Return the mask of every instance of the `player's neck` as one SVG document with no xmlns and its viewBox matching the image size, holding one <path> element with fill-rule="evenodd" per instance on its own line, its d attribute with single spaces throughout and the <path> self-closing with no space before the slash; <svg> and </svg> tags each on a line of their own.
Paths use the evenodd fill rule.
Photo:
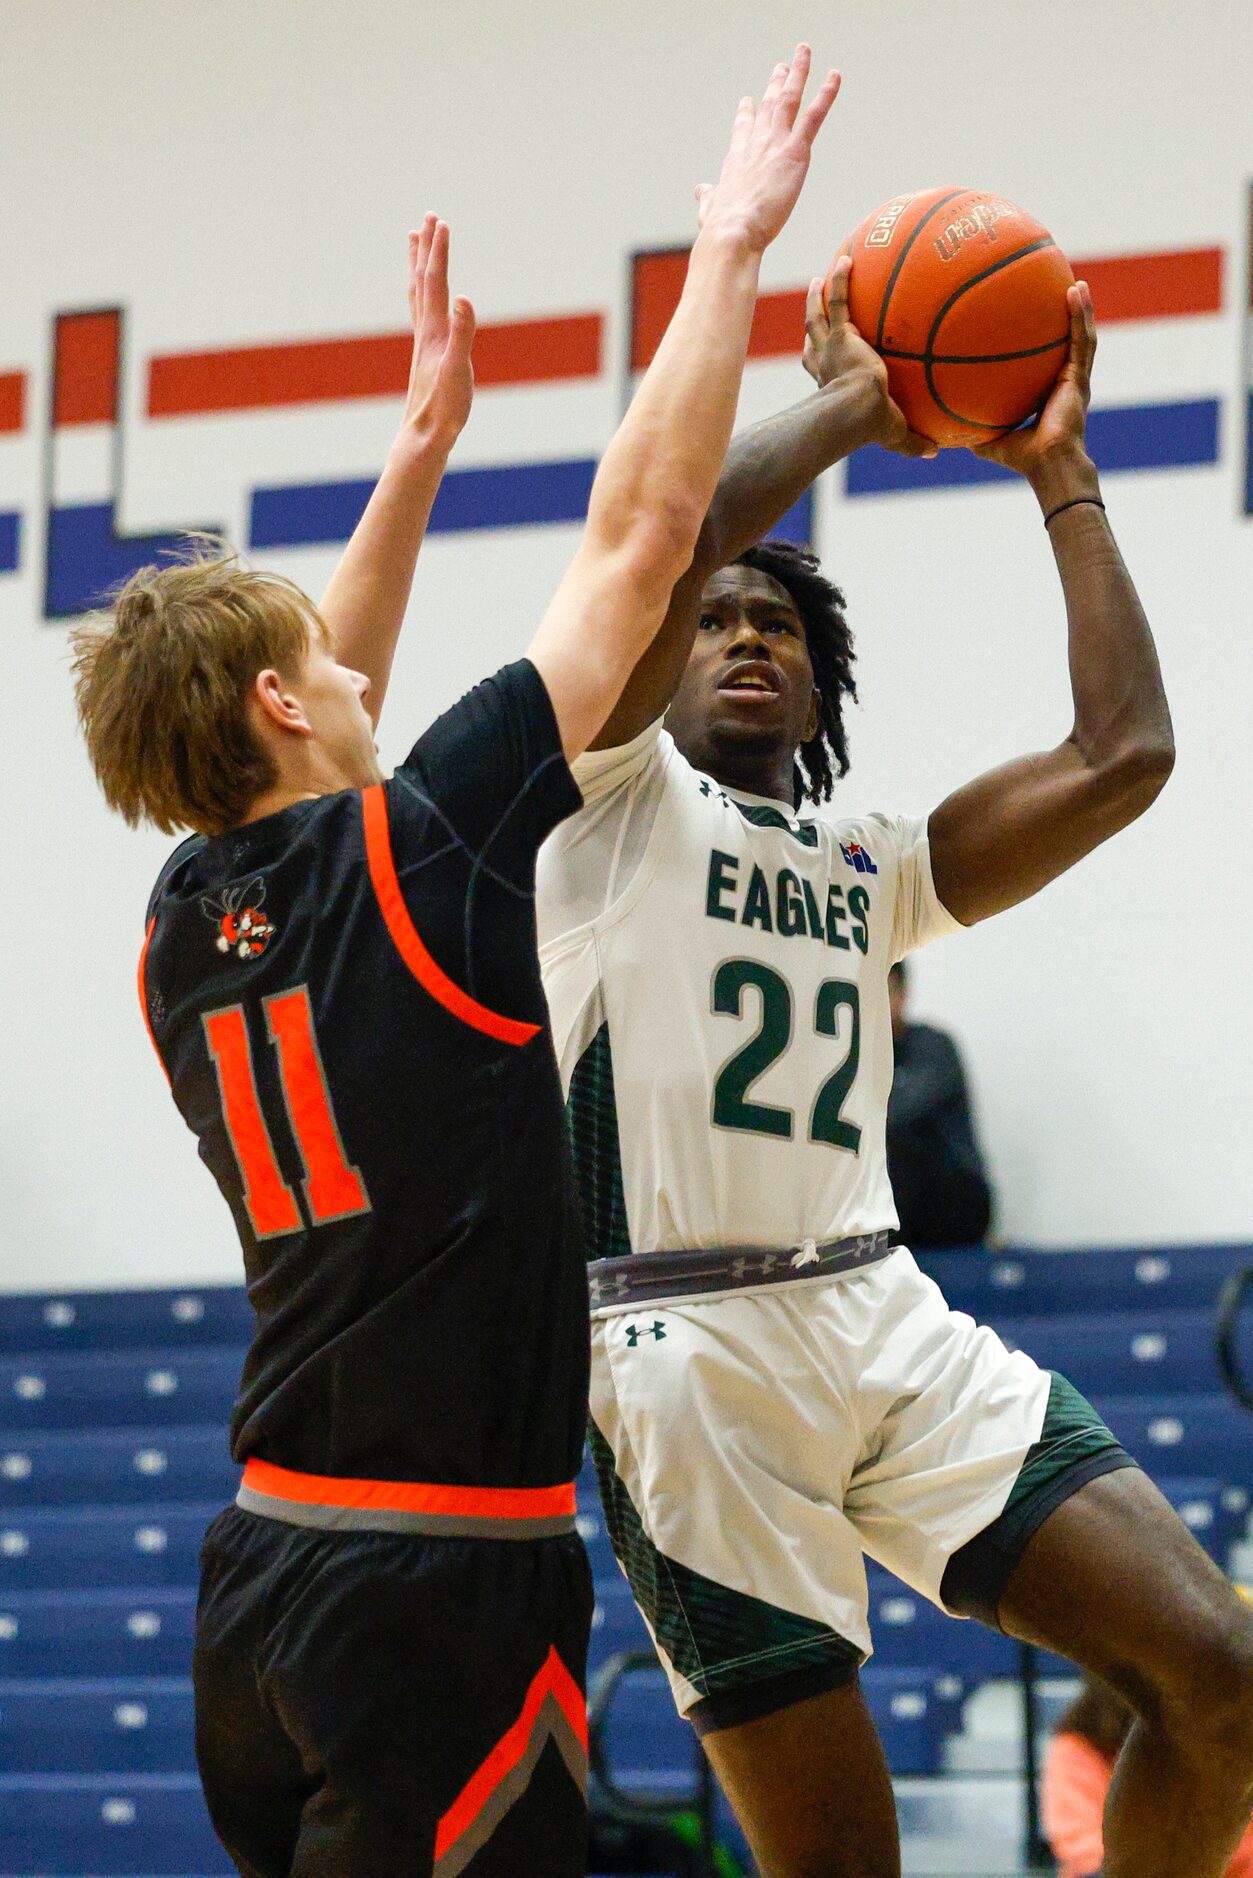
<svg viewBox="0 0 1253 1878">
<path fill-rule="evenodd" d="M 726 790 L 763 798 L 785 805 L 790 812 L 794 805 L 793 761 L 790 755 L 777 756 L 772 753 L 745 751 L 719 753 L 717 763 L 709 765 L 709 774 Z"/>
<path fill-rule="evenodd" d="M 245 824 L 282 811 L 298 802 L 312 800 L 348 789 L 362 788 L 384 780 L 376 763 L 371 774 L 347 773 L 345 767 L 315 747 L 298 751 L 294 759 L 281 766 L 275 782 L 252 801 L 243 819 Z"/>
</svg>

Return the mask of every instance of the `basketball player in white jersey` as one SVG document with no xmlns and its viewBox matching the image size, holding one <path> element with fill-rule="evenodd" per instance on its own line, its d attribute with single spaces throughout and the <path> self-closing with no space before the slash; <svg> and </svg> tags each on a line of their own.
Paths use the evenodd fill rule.
<svg viewBox="0 0 1253 1878">
<path fill-rule="evenodd" d="M 1150 806 L 1173 766 L 1171 724 L 1149 629 L 1108 527 L 1084 436 L 1095 337 L 1087 288 L 1071 290 L 1071 355 L 1039 420 L 982 452 L 1026 477 L 1044 512 L 1067 608 L 1075 726 L 1059 745 L 980 777 L 923 817 L 892 814 L 844 820 L 819 806 L 847 765 L 840 703 L 854 688 L 840 597 L 798 551 L 768 546 L 744 553 L 828 462 L 869 438 L 914 451 L 878 360 L 847 325 L 844 263 L 826 316 L 811 289 L 807 362 L 826 391 L 734 443 L 692 570 L 596 747 L 574 766 L 586 802 L 542 851 L 539 899 L 541 953 L 593 1253 L 593 1440 L 614 1547 L 656 1641 L 679 1707 L 695 1724 L 767 1878 L 896 1878 L 900 1858 L 891 1784 L 856 1677 L 869 1648 L 864 1552 L 938 1604 L 1062 1652 L 1119 1687 L 1138 1712 L 1110 1792 L 1105 1878 L 1218 1878 L 1253 1805 L 1253 1621 L 1219 1572 L 1076 1390 L 947 1306 L 906 1249 L 896 1249 L 883 1133 L 893 1064 L 887 981 L 894 960 L 1031 896 Z"/>
</svg>

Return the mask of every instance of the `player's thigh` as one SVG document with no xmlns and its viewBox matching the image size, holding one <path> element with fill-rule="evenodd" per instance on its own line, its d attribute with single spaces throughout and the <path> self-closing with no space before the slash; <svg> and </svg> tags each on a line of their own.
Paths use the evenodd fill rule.
<svg viewBox="0 0 1253 1878">
<path fill-rule="evenodd" d="M 665 1335 L 642 1337 L 628 1313 L 594 1324 L 590 1439 L 614 1549 L 652 1632 L 681 1712 L 716 1708 L 718 1725 L 745 1718 L 762 1686 L 781 1683 L 847 1680 L 867 1652 L 866 1587 L 859 1541 L 840 1510 L 843 1486 L 856 1444 L 822 1347 L 802 1335 L 779 1300 L 756 1294 L 694 1305 L 650 1308 L 646 1319 Z"/>
<path fill-rule="evenodd" d="M 1135 1467 L 1091 1481 L 1052 1512 L 1030 1539 L 1005 1588 L 999 1608 L 1000 1626 L 1012 1635 L 1054 1649 L 1114 1685 L 1143 1713 L 1175 1705 L 1248 1745 L 1253 1737 L 1253 1612 L 1147 1477 Z"/>
<path fill-rule="evenodd" d="M 271 1561 L 265 1550 L 249 1544 L 248 1517 L 231 1509 L 212 1525 L 204 1543 L 193 1665 L 197 1761 L 208 1808 L 217 1834 L 245 1878 L 288 1878 L 300 1830 L 302 1810 L 311 1784 L 298 1751 L 259 1694 L 258 1664 L 264 1650 Z"/>
<path fill-rule="evenodd" d="M 736 1727 L 704 1734 L 703 1746 L 748 1839 L 763 1878 L 899 1878 L 900 1862 L 894 1795 L 881 1743 L 858 1683 L 853 1682 Z"/>
<path fill-rule="evenodd" d="M 586 1555 L 575 1536 L 542 1541 L 422 1539 L 367 1533 L 332 1536 L 295 1586 L 266 1679 L 267 1695 L 320 1779 L 303 1812 L 292 1878 L 378 1878 L 395 1873 L 522 1872 L 509 1863 L 516 1807 L 534 1805 L 533 1786 L 547 1794 L 546 1870 L 577 1874 L 584 1844 L 586 1752 L 584 1681 L 592 1599 Z"/>
<path fill-rule="evenodd" d="M 904 1251 L 882 1267 L 876 1320 L 865 1328 L 856 1384 L 856 1414 L 861 1446 L 843 1506 L 866 1552 L 943 1608 L 941 1586 L 950 1559 L 1003 1513 L 1023 1478 L 1034 1483 L 1033 1457 L 1045 1432 L 1055 1380 L 1022 1352 L 1008 1350 L 994 1331 L 949 1308 L 937 1288 Z"/>
</svg>

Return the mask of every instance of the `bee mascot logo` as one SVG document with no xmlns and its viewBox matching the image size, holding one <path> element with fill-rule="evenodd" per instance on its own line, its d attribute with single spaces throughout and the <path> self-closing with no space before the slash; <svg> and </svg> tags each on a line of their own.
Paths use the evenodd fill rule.
<svg viewBox="0 0 1253 1878">
<path fill-rule="evenodd" d="M 258 877 L 245 886 L 227 889 L 221 896 L 207 896 L 201 899 L 202 912 L 217 926 L 216 947 L 221 954 L 233 954 L 243 960 L 257 958 L 264 953 L 276 929 L 264 912 L 265 884 Z"/>
</svg>

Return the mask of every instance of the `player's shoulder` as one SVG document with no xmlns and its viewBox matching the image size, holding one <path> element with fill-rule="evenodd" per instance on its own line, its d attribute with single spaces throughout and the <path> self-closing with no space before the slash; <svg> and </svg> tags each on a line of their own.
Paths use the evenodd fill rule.
<svg viewBox="0 0 1253 1878">
<path fill-rule="evenodd" d="M 676 764 L 683 765 L 672 739 L 658 718 L 627 742 L 602 748 L 590 748 L 574 759 L 570 767 L 572 775 L 581 792 L 584 806 L 600 804 L 638 782 L 643 775 L 669 775 Z"/>
<path fill-rule="evenodd" d="M 855 813 L 835 813 L 828 809 L 818 811 L 818 817 L 843 862 L 855 872 L 870 878 L 884 872 L 895 872 L 910 853 L 926 838 L 927 818 L 875 810 Z"/>
<path fill-rule="evenodd" d="M 362 848 L 361 791 L 344 790 L 290 804 L 282 809 L 214 836 L 192 835 L 172 852 L 159 873 L 148 903 L 148 922 L 164 907 L 200 902 L 204 911 L 216 900 L 247 893 L 252 884 L 272 875 L 290 861 L 313 891 L 322 891 L 328 869 L 341 865 L 346 852 L 357 858 Z"/>
<path fill-rule="evenodd" d="M 507 732 L 517 733 L 540 761 L 561 752 L 560 735 L 548 690 L 537 668 L 528 658 L 511 662 L 473 685 L 421 732 L 401 767 L 423 772 L 451 761 L 466 767 L 468 775 L 481 766 L 485 739 Z"/>
<path fill-rule="evenodd" d="M 189 877 L 192 865 L 209 844 L 207 837 L 201 834 L 193 834 L 182 841 L 167 858 L 159 872 L 149 897 L 145 915 L 145 926 L 151 923 L 162 901 L 168 893 L 177 892 Z"/>
</svg>

